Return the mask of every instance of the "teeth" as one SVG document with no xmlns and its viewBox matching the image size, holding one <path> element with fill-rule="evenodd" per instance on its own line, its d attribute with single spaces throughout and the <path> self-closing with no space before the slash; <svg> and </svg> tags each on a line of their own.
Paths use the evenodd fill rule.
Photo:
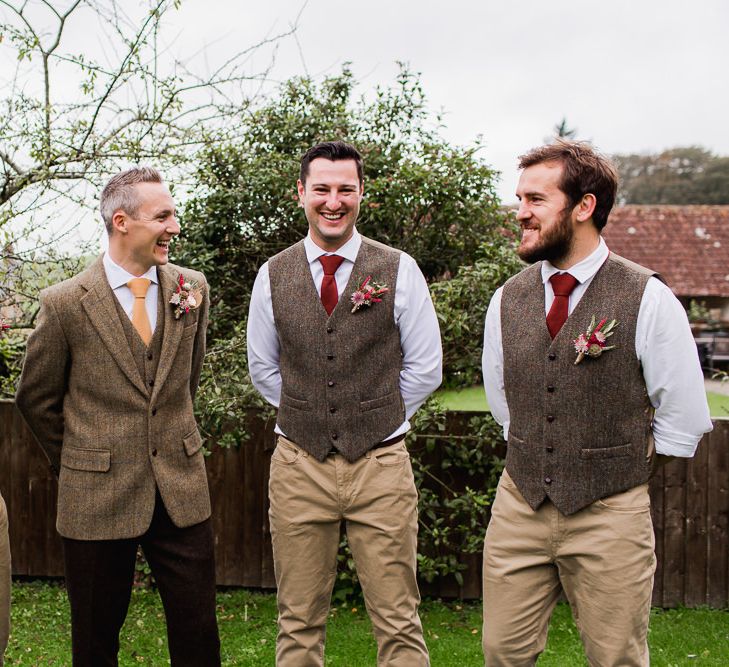
<svg viewBox="0 0 729 667">
<path fill-rule="evenodd" d="M 335 220 L 339 219 L 344 215 L 342 214 L 330 214 L 322 213 L 322 216 L 326 219 L 331 220 Z"/>
</svg>

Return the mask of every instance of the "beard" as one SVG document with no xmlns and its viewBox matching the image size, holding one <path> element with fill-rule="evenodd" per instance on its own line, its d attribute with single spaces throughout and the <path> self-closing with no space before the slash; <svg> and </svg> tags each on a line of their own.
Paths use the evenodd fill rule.
<svg viewBox="0 0 729 667">
<path fill-rule="evenodd" d="M 537 244 L 527 248 L 523 247 L 523 240 L 516 252 L 522 260 L 530 264 L 544 260 L 548 261 L 553 264 L 567 257 L 571 249 L 574 233 L 571 217 L 571 208 L 566 208 L 560 213 L 560 217 L 552 227 L 546 231 L 541 233 Z"/>
</svg>

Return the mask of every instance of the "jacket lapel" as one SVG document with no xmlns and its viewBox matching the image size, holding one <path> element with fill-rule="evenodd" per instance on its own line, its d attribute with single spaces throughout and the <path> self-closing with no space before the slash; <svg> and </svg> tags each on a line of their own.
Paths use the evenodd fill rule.
<svg viewBox="0 0 729 667">
<path fill-rule="evenodd" d="M 82 275 L 81 284 L 88 291 L 81 299 L 82 306 L 112 358 L 132 383 L 136 387 L 146 396 L 148 395 L 143 381 L 136 366 L 114 303 L 115 296 L 108 282 L 103 266 L 102 258 L 100 258 Z"/>
<path fill-rule="evenodd" d="M 174 309 L 169 303 L 172 296 L 177 290 L 177 277 L 174 271 L 165 265 L 158 267 L 158 273 L 164 308 L 164 327 L 161 353 L 156 375 L 155 382 L 151 399 L 153 402 L 168 376 L 172 368 L 180 342 L 185 323 L 184 316 L 178 319 L 174 318 Z"/>
</svg>

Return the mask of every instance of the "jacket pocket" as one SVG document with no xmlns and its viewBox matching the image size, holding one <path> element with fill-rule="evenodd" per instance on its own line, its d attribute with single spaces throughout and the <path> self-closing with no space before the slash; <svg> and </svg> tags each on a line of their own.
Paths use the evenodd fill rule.
<svg viewBox="0 0 729 667">
<path fill-rule="evenodd" d="M 183 444 L 185 451 L 188 456 L 192 456 L 198 452 L 202 445 L 202 439 L 197 428 L 196 429 L 183 438 Z"/>
<path fill-rule="evenodd" d="M 182 330 L 181 340 L 185 340 L 195 335 L 197 331 L 197 323 L 195 323 L 184 327 L 183 332 Z"/>
<path fill-rule="evenodd" d="M 110 468 L 110 464 L 111 454 L 110 450 L 94 449 L 87 449 L 68 446 L 63 446 L 61 453 L 61 466 L 75 470 L 95 472 L 108 472 Z"/>
<path fill-rule="evenodd" d="M 394 404 L 398 406 L 402 406 L 402 399 L 399 391 L 395 391 L 381 397 L 360 402 L 360 411 L 363 412 L 369 411 L 381 407 Z"/>
<path fill-rule="evenodd" d="M 311 411 L 312 407 L 309 401 L 295 398 L 283 393 L 281 395 L 281 404 L 298 410 L 307 411 Z"/>
<path fill-rule="evenodd" d="M 591 460 L 615 458 L 626 457 L 632 456 L 634 448 L 633 443 L 628 443 L 626 444 L 610 447 L 587 449 L 581 449 L 580 454 L 581 459 Z"/>
</svg>

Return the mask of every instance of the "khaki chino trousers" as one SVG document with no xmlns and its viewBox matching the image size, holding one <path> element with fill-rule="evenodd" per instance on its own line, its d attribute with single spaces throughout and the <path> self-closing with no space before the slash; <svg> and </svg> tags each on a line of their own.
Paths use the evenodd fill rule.
<svg viewBox="0 0 729 667">
<path fill-rule="evenodd" d="M 378 647 L 378 667 L 428 667 L 429 659 L 418 611 L 420 599 L 416 579 L 417 523 L 417 494 L 408 452 L 403 441 L 370 451 L 352 464 L 337 453 L 320 462 L 287 439 L 280 437 L 272 457 L 269 487 L 271 528 L 279 614 L 276 659 L 277 667 L 320 667 L 324 665 L 325 628 L 336 571 L 341 521 L 346 522 L 346 531 Z"/>
<path fill-rule="evenodd" d="M 598 501 L 570 516 L 563 516 L 548 499 L 534 512 L 525 500 L 505 470 L 499 483 L 485 542 L 484 557 L 484 621 L 483 648 L 488 667 L 524 667 L 534 664 L 546 645 L 549 619 L 562 590 L 568 600 L 591 667 L 647 667 L 649 663 L 647 633 L 655 565 L 654 540 L 647 483 Z"/>
</svg>

